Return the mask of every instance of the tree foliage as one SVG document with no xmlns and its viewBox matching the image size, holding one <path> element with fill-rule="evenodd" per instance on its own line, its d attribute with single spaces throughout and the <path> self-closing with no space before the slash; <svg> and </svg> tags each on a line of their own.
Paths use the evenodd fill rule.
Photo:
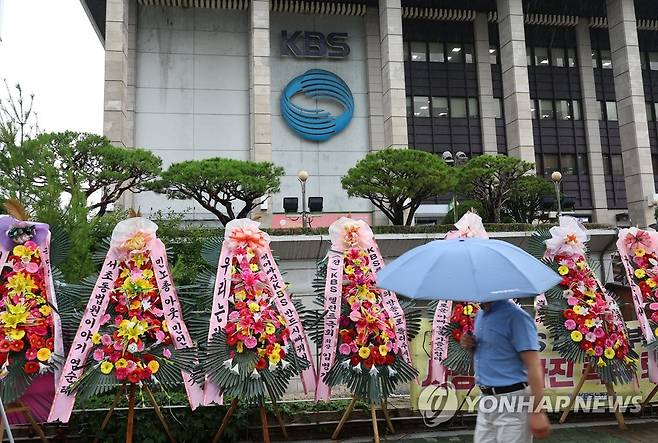
<svg viewBox="0 0 658 443">
<path fill-rule="evenodd" d="M 394 225 L 411 225 L 415 212 L 423 201 L 429 198 L 446 193 L 449 189 L 452 181 L 450 168 L 435 155 L 422 151 L 411 149 L 386 149 L 381 151 L 370 153 L 347 172 L 341 181 L 342 186 L 347 192 L 350 197 L 361 197 L 369 200 L 388 217 Z M 405 211 L 408 211 L 407 216 L 405 221 Z"/>
<path fill-rule="evenodd" d="M 531 223 L 540 215 L 545 197 L 550 197 L 554 195 L 553 185 L 548 181 L 541 177 L 532 175 L 528 175 L 520 178 L 514 185 L 511 190 L 510 198 L 504 206 L 503 213 L 508 216 L 516 222 L 523 223 Z"/>
<path fill-rule="evenodd" d="M 516 185 L 523 176 L 534 168 L 533 164 L 513 157 L 501 156 L 483 155 L 472 158 L 458 170 L 459 181 L 458 188 L 466 196 L 481 202 L 484 210 L 482 217 L 487 222 L 500 223 L 502 210 L 512 197 Z"/>
<path fill-rule="evenodd" d="M 257 162 L 220 158 L 210 158 L 210 159 L 186 161 L 172 164 L 167 170 L 162 173 L 160 179 L 152 183 L 151 189 L 174 199 L 193 199 L 217 217 L 224 226 L 233 219 L 246 217 L 256 207 L 268 198 L 268 195 L 279 191 L 281 178 L 284 173 L 284 169 L 269 162 Z"/>
</svg>

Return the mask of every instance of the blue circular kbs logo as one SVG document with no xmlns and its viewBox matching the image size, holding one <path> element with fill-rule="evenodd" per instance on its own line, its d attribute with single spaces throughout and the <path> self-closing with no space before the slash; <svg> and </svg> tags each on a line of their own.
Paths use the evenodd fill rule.
<svg viewBox="0 0 658 443">
<path fill-rule="evenodd" d="M 345 82 L 335 74 L 325 70 L 317 69 L 312 69 L 295 78 L 287 85 L 282 94 L 280 104 L 282 116 L 292 130 L 305 139 L 315 141 L 324 141 L 343 130 L 349 124 L 354 112 L 354 101 L 351 91 Z M 343 108 L 343 112 L 339 115 L 335 116 L 321 108 L 307 109 L 293 103 L 294 96 L 301 93 L 312 99 L 333 101 Z"/>
</svg>

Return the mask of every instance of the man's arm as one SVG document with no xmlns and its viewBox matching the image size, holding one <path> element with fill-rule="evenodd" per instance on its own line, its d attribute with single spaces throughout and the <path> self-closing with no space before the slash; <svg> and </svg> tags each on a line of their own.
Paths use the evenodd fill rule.
<svg viewBox="0 0 658 443">
<path fill-rule="evenodd" d="M 527 369 L 529 386 L 534 400 L 529 422 L 530 428 L 534 436 L 540 439 L 550 435 L 550 423 L 545 412 L 538 409 L 542 401 L 544 394 L 544 382 L 543 369 L 540 360 L 538 351 L 523 351 L 519 354 Z"/>
</svg>

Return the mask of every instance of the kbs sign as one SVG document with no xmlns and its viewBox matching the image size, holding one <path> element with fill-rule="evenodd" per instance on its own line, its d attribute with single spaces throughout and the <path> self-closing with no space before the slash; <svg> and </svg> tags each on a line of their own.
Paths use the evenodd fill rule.
<svg viewBox="0 0 658 443">
<path fill-rule="evenodd" d="M 280 56 L 291 56 L 301 58 L 320 58 L 324 57 L 333 58 L 346 58 L 350 52 L 350 48 L 346 41 L 348 37 L 347 33 L 332 32 L 325 36 L 323 33 L 312 31 L 294 31 L 292 34 L 285 30 L 281 32 L 281 37 Z"/>
</svg>

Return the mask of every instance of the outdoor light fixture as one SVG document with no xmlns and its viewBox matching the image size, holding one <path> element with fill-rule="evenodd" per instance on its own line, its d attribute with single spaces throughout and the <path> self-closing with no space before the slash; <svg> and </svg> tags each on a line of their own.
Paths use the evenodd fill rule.
<svg viewBox="0 0 658 443">
<path fill-rule="evenodd" d="M 305 170 L 300 170 L 297 175 L 297 177 L 301 187 L 302 210 L 298 218 L 286 217 L 294 221 L 301 219 L 303 228 L 306 228 L 310 226 L 311 218 L 311 212 L 323 212 L 323 197 L 312 197 L 306 198 L 306 184 L 310 176 L 309 172 Z M 298 213 L 298 209 L 299 199 L 296 197 L 283 197 L 283 206 L 285 214 Z"/>
<path fill-rule="evenodd" d="M 461 151 L 457 151 L 453 156 L 452 152 L 448 151 L 444 151 L 442 154 L 442 158 L 445 163 L 449 166 L 458 166 L 464 163 L 468 160 L 468 156 L 465 152 Z M 453 191 L 452 202 L 453 214 L 455 223 L 458 221 L 457 216 L 457 202 L 455 193 Z"/>
<path fill-rule="evenodd" d="M 296 197 L 284 197 L 283 200 L 283 204 L 284 212 L 287 213 L 297 213 L 298 211 L 298 198 Z"/>
<path fill-rule="evenodd" d="M 557 207 L 557 214 L 558 218 L 561 216 L 562 212 L 561 202 L 560 195 L 560 185 L 562 177 L 562 174 L 558 171 L 554 171 L 551 175 L 551 180 L 553 181 L 556 195 Z"/>
</svg>

